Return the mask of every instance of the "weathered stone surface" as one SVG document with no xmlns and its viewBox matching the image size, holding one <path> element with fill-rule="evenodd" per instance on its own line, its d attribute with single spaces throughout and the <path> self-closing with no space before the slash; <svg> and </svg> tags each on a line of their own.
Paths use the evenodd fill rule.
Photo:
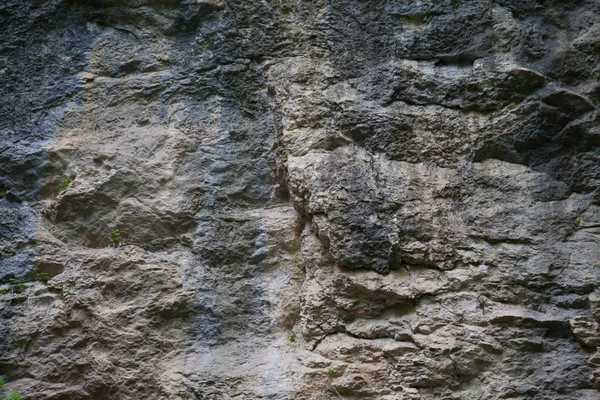
<svg viewBox="0 0 600 400">
<path fill-rule="evenodd" d="M 600 328 L 596 322 L 590 318 L 581 316 L 571 318 L 570 322 L 571 328 L 574 334 L 577 338 L 584 346 L 591 347 L 596 347 L 600 345 Z"/>
<path fill-rule="evenodd" d="M 134 0 L 4 0 L 0 6 L 0 375 L 26 399 L 68 400 L 137 399 L 555 399 L 598 399 L 600 379 L 600 254 L 599 5 L 597 1 L 471 0 L 450 1 Z"/>
</svg>

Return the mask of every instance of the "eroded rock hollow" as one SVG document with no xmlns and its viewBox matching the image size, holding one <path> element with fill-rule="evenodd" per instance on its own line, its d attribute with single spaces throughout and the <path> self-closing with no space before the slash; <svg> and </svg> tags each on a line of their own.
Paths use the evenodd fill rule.
<svg viewBox="0 0 600 400">
<path fill-rule="evenodd" d="M 600 4 L 599 0 L 4 0 L 0 1 L 0 371 L 8 389 L 35 400 L 236 399 L 374 399 L 381 400 L 486 399 L 600 400 L 600 290 Z"/>
</svg>

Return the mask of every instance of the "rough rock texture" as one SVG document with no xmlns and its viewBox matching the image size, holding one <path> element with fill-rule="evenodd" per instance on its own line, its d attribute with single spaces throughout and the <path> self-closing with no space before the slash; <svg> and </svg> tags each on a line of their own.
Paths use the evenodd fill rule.
<svg viewBox="0 0 600 400">
<path fill-rule="evenodd" d="M 424 399 L 599 399 L 600 391 L 600 3 L 596 0 L 314 0 L 2 0 L 0 10 L 0 373 L 24 399 L 62 400 L 143 399 Z"/>
</svg>

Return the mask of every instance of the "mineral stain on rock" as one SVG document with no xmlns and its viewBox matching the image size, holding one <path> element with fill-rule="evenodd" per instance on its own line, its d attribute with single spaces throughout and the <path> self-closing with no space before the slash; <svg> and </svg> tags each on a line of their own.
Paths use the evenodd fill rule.
<svg viewBox="0 0 600 400">
<path fill-rule="evenodd" d="M 561 1 L 463 0 L 454 1 L 296 0 L 4 0 L 0 5 L 0 370 L 8 389 L 27 399 L 55 400 L 150 399 L 386 399 L 600 399 L 600 198 L 599 81 L 600 4 L 594 0 Z"/>
</svg>

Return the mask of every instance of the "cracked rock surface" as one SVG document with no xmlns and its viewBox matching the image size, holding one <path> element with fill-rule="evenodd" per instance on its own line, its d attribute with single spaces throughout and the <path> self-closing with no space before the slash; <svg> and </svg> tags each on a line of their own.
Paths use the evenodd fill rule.
<svg viewBox="0 0 600 400">
<path fill-rule="evenodd" d="M 397 400 L 471 399 L 599 400 L 600 396 L 600 3 L 596 0 L 385 0 L 5 0 L 0 2 L 0 375 L 24 400 L 245 399 L 299 400 L 350 399 Z"/>
</svg>

